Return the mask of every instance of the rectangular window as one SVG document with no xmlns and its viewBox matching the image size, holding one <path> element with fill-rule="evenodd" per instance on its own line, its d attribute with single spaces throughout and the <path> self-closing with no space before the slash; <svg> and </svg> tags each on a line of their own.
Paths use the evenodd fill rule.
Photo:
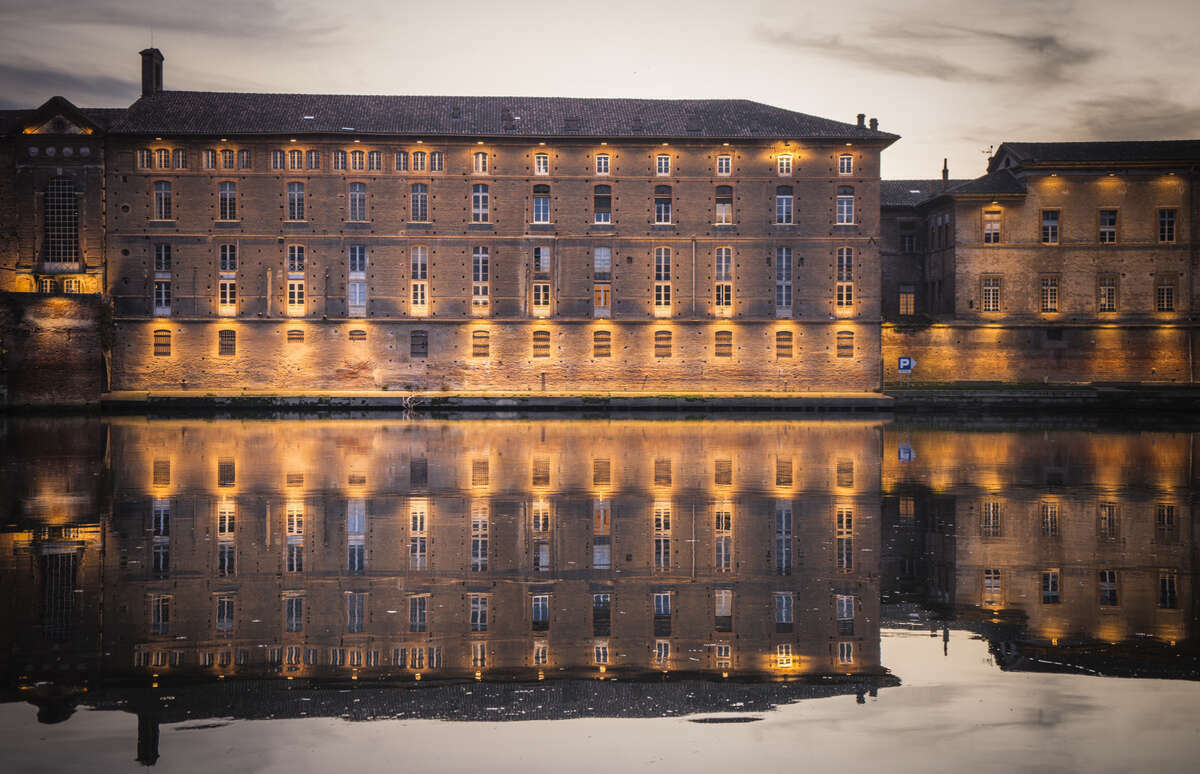
<svg viewBox="0 0 1200 774">
<path fill-rule="evenodd" d="M 171 597 L 166 595 L 157 595 L 151 598 L 151 634 L 158 636 L 169 634 Z"/>
<path fill-rule="evenodd" d="M 835 599 L 837 622 L 837 632 L 839 636 L 854 636 L 855 600 L 854 596 L 850 595 L 837 595 Z"/>
<path fill-rule="evenodd" d="M 223 316 L 236 314 L 237 295 L 236 286 L 236 281 L 229 279 L 220 279 L 218 285 L 219 295 L 218 299 L 219 309 L 219 313 Z"/>
<path fill-rule="evenodd" d="M 672 356 L 672 335 L 671 331 L 655 331 L 654 336 L 654 356 L 657 358 L 668 358 Z"/>
<path fill-rule="evenodd" d="M 419 633 L 427 631 L 427 616 L 428 596 L 413 596 L 409 598 L 409 629 L 410 633 Z"/>
<path fill-rule="evenodd" d="M 175 169 L 187 169 L 188 167 L 187 152 L 182 149 L 177 149 L 173 151 L 173 165 Z"/>
<path fill-rule="evenodd" d="M 660 154 L 656 156 L 656 174 L 660 176 L 669 175 L 671 167 L 671 160 L 669 155 L 665 154 Z"/>
<path fill-rule="evenodd" d="M 1058 570 L 1049 570 L 1043 572 L 1041 585 L 1042 589 L 1042 600 L 1043 604 L 1056 604 L 1060 602 L 1060 575 Z"/>
<path fill-rule="evenodd" d="M 732 357 L 733 350 L 732 341 L 732 331 L 716 331 L 714 335 L 714 355 L 717 357 Z"/>
<path fill-rule="evenodd" d="M 219 596 L 216 600 L 217 613 L 216 618 L 216 631 L 221 634 L 228 634 L 233 632 L 235 621 L 235 602 L 233 597 L 229 596 Z"/>
<path fill-rule="evenodd" d="M 305 220 L 305 187 L 303 183 L 293 182 L 287 184 L 286 188 L 287 202 L 287 219 L 293 221 L 301 221 Z"/>
<path fill-rule="evenodd" d="M 549 155 L 545 153 L 539 153 L 534 155 L 534 173 L 537 175 L 549 175 Z M 475 171 L 482 171 L 478 169 Z"/>
<path fill-rule="evenodd" d="M 1044 244 L 1059 244 L 1059 233 L 1060 211 L 1056 209 L 1047 209 L 1042 211 L 1041 242 Z"/>
<path fill-rule="evenodd" d="M 1098 513 L 1097 533 L 1099 538 L 1104 541 L 1113 541 L 1117 539 L 1118 535 L 1118 511 L 1116 503 L 1100 503 Z"/>
<path fill-rule="evenodd" d="M 849 175 L 853 173 L 853 158 L 852 154 L 839 154 L 839 175 Z"/>
<path fill-rule="evenodd" d="M 775 349 L 776 359 L 789 359 L 793 357 L 793 335 L 791 331 L 777 331 L 775 335 Z"/>
<path fill-rule="evenodd" d="M 987 501 L 983 503 L 982 530 L 983 537 L 1001 537 L 1000 503 L 997 501 Z"/>
<path fill-rule="evenodd" d="M 790 176 L 792 173 L 792 163 L 793 159 L 791 155 L 779 155 L 777 158 L 777 175 L 784 176 Z"/>
<path fill-rule="evenodd" d="M 901 285 L 899 289 L 898 304 L 898 311 L 901 316 L 911 316 L 915 314 L 915 287 L 912 285 Z"/>
<path fill-rule="evenodd" d="M 229 181 L 223 181 L 218 184 L 218 193 L 219 199 L 218 218 L 221 220 L 236 220 L 237 216 L 237 206 L 236 183 Z"/>
<path fill-rule="evenodd" d="M 593 501 L 593 569 L 611 570 L 611 501 L 602 499 Z"/>
<path fill-rule="evenodd" d="M 854 355 L 854 333 L 851 331 L 838 331 L 836 335 L 836 355 L 840 358 L 852 358 Z"/>
<path fill-rule="evenodd" d="M 1098 292 L 1097 309 L 1100 312 L 1113 312 L 1117 311 L 1118 301 L 1118 279 L 1116 275 L 1101 275 L 1097 281 Z"/>
<path fill-rule="evenodd" d="M 305 295 L 304 282 L 301 280 L 292 280 L 287 282 L 287 295 L 288 313 L 291 315 L 299 316 L 304 314 Z"/>
<path fill-rule="evenodd" d="M 1159 608 L 1173 610 L 1178 608 L 1178 573 L 1172 570 L 1160 571 L 1159 582 Z"/>
<path fill-rule="evenodd" d="M 351 592 L 346 595 L 347 605 L 347 626 L 346 631 L 349 633 L 360 633 L 364 631 L 366 615 L 366 600 L 367 594 L 362 592 Z"/>
<path fill-rule="evenodd" d="M 656 315 L 669 314 L 671 305 L 671 248 L 660 247 L 655 249 L 655 267 L 654 304 Z"/>
<path fill-rule="evenodd" d="M 488 571 L 489 547 L 489 517 L 486 510 L 486 505 L 475 505 L 473 509 L 471 525 L 471 554 L 470 569 L 474 572 L 484 572 Z"/>
<path fill-rule="evenodd" d="M 1174 278 L 1158 278 L 1155 290 L 1156 311 L 1161 312 L 1171 312 L 1175 311 L 1175 294 L 1176 288 Z"/>
<path fill-rule="evenodd" d="M 413 183 L 410 188 L 410 207 L 411 213 L 410 220 L 416 222 L 429 222 L 429 212 L 428 185 L 423 183 Z"/>
<path fill-rule="evenodd" d="M 853 307 L 854 250 L 850 247 L 838 247 L 837 252 L 836 303 L 837 307 Z"/>
<path fill-rule="evenodd" d="M 159 181 L 154 183 L 154 219 L 159 220 L 171 220 L 173 215 L 172 206 L 172 186 L 170 182 L 164 181 Z"/>
<path fill-rule="evenodd" d="M 490 249 L 485 246 L 477 246 L 472 249 L 472 307 L 486 309 L 489 303 L 490 273 Z"/>
<path fill-rule="evenodd" d="M 476 357 L 480 358 L 489 357 L 490 343 L 489 331 L 476 330 L 472 332 L 472 357 Z"/>
<path fill-rule="evenodd" d="M 484 184 L 476 184 L 472 186 L 472 222 L 477 223 L 488 223 L 490 220 L 490 190 L 488 185 Z"/>
<path fill-rule="evenodd" d="M 593 331 L 593 358 L 606 358 L 611 357 L 611 331 Z"/>
<path fill-rule="evenodd" d="M 171 314 L 171 304 L 172 300 L 171 283 L 170 279 L 155 279 L 153 287 L 153 292 L 154 314 L 160 316 L 165 316 Z"/>
<path fill-rule="evenodd" d="M 788 317 L 792 316 L 793 292 L 793 253 L 791 247 L 777 247 L 775 253 L 775 304 L 777 317 Z"/>
<path fill-rule="evenodd" d="M 136 165 L 138 169 L 149 169 L 152 165 L 152 152 L 148 149 L 138 149 L 136 152 Z"/>
<path fill-rule="evenodd" d="M 854 200 L 852 189 L 845 187 L 839 187 L 836 202 L 836 224 L 841 225 L 851 225 L 855 223 Z"/>
<path fill-rule="evenodd" d="M 594 316 L 601 318 L 608 317 L 611 312 L 611 295 L 612 261 L 611 247 L 596 247 L 593 254 L 594 304 Z"/>
<path fill-rule="evenodd" d="M 232 356 L 236 354 L 236 331 L 232 330 L 219 330 L 219 350 L 218 354 L 222 356 Z"/>
<path fill-rule="evenodd" d="M 836 512 L 836 568 L 843 571 L 849 571 L 853 569 L 853 512 L 848 508 L 838 508 Z"/>
<path fill-rule="evenodd" d="M 1117 240 L 1117 230 L 1118 210 L 1112 209 L 1100 210 L 1099 217 L 1099 231 L 1098 236 L 1100 244 L 1115 244 Z"/>
<path fill-rule="evenodd" d="M 535 309 L 545 310 L 549 308 L 550 304 L 550 285 L 547 283 L 534 283 L 532 289 L 532 304 Z"/>
<path fill-rule="evenodd" d="M 488 596 L 480 594 L 473 594 L 468 595 L 470 610 L 470 631 L 475 632 L 486 632 L 488 629 Z"/>
<path fill-rule="evenodd" d="M 299 150 L 290 150 L 288 153 L 288 166 L 290 170 L 297 171 L 302 170 L 304 166 L 304 159 L 303 152 Z"/>
<path fill-rule="evenodd" d="M 1100 605 L 1109 607 L 1118 605 L 1117 571 L 1111 569 L 1099 570 L 1099 587 Z"/>
<path fill-rule="evenodd" d="M 298 632 L 303 631 L 304 615 L 304 598 L 299 596 L 286 597 L 285 604 L 285 623 L 286 631 L 291 632 Z"/>
<path fill-rule="evenodd" d="M 546 631 L 549 627 L 550 620 L 549 611 L 549 595 L 534 595 L 531 600 L 531 627 L 533 631 Z"/>
<path fill-rule="evenodd" d="M 533 331 L 532 338 L 532 356 L 535 358 L 549 358 L 551 349 L 550 340 L 550 332 L 543 330 Z"/>
<path fill-rule="evenodd" d="M 1057 277 L 1042 277 L 1041 282 L 1041 311 L 1044 313 L 1054 313 L 1059 311 L 1058 297 L 1059 281 Z"/>
<path fill-rule="evenodd" d="M 272 150 L 270 155 L 271 163 L 271 170 L 283 170 L 285 167 L 285 153 L 281 150 Z"/>
<path fill-rule="evenodd" d="M 608 175 L 610 171 L 610 156 L 607 154 L 598 154 L 596 157 L 596 175 Z"/>
<path fill-rule="evenodd" d="M 717 157 L 716 164 L 716 174 L 720 176 L 727 176 L 731 174 L 732 158 L 730 155 L 721 155 Z"/>
<path fill-rule="evenodd" d="M 382 155 L 380 151 L 369 151 L 367 155 L 368 157 L 368 170 L 373 171 L 382 171 Z"/>
<path fill-rule="evenodd" d="M 1179 537 L 1178 524 L 1176 518 L 1176 507 L 1172 504 L 1165 504 L 1159 503 L 1156 509 L 1156 533 L 1155 538 L 1157 542 L 1170 545 L 1178 543 Z"/>
<path fill-rule="evenodd" d="M 1058 503 L 1041 503 L 1041 533 L 1043 537 L 1057 537 L 1059 533 L 1058 522 Z"/>
<path fill-rule="evenodd" d="M 714 286 L 715 296 L 714 303 L 718 313 L 728 312 L 732 307 L 732 247 L 721 247 L 716 249 L 714 272 Z"/>
<path fill-rule="evenodd" d="M 999 312 L 1001 308 L 1001 279 L 998 277 L 984 277 L 982 281 L 982 312 Z"/>
<path fill-rule="evenodd" d="M 777 592 L 773 594 L 774 606 L 774 620 L 776 625 L 775 629 L 777 633 L 788 633 L 793 630 L 794 620 L 794 595 L 790 592 Z"/>
<path fill-rule="evenodd" d="M 1176 223 L 1177 211 L 1173 208 L 1164 208 L 1158 210 L 1158 241 L 1164 243 L 1173 243 L 1176 239 Z"/>
<path fill-rule="evenodd" d="M 999 210 L 985 210 L 983 213 L 983 242 L 986 244 L 998 244 L 1001 240 L 1001 224 L 1002 212 Z"/>
<path fill-rule="evenodd" d="M 794 199 L 791 186 L 778 186 L 775 202 L 775 223 L 778 225 L 791 225 L 794 221 Z"/>
<path fill-rule="evenodd" d="M 436 151 L 430 153 L 430 171 L 444 171 L 444 152 Z"/>
<path fill-rule="evenodd" d="M 348 187 L 348 199 L 347 220 L 356 222 L 367 221 L 367 191 L 366 184 L 361 182 L 351 182 Z"/>
<path fill-rule="evenodd" d="M 733 591 L 729 589 L 716 589 L 714 593 L 714 631 L 727 633 L 732 632 L 732 613 Z"/>
<path fill-rule="evenodd" d="M 532 216 L 532 222 L 536 224 L 545 224 L 551 222 L 550 194 L 550 186 L 546 185 L 538 185 L 533 187 Z"/>
<path fill-rule="evenodd" d="M 1002 592 L 1001 569 L 988 568 L 984 569 L 983 584 L 983 605 L 991 607 L 1003 605 Z"/>
<path fill-rule="evenodd" d="M 660 225 L 668 225 L 672 223 L 672 215 L 673 195 L 671 186 L 655 186 L 653 203 L 654 209 L 654 223 Z"/>
<path fill-rule="evenodd" d="M 775 659 L 777 668 L 791 668 L 793 664 L 792 644 L 788 643 L 781 643 L 776 646 L 776 652 Z"/>
</svg>

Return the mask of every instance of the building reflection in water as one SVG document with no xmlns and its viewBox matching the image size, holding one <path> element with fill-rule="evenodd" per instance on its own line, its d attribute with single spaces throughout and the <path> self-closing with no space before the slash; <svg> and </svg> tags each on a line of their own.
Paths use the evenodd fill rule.
<svg viewBox="0 0 1200 774">
<path fill-rule="evenodd" d="M 5 433 L 3 547 L 3 672 L 10 695 L 34 702 L 46 722 L 66 719 L 77 701 L 138 711 L 141 761 L 157 759 L 157 723 L 202 716 L 498 717 L 567 717 L 579 714 L 668 714 L 728 708 L 759 709 L 805 697 L 868 692 L 897 682 L 880 663 L 881 600 L 885 621 L 940 626 L 951 620 L 985 633 L 1004 668 L 1068 668 L 1171 675 L 1189 665 L 1194 629 L 1193 436 L 1181 433 L 967 432 L 902 427 L 878 421 L 202 420 L 8 420 Z"/>
</svg>

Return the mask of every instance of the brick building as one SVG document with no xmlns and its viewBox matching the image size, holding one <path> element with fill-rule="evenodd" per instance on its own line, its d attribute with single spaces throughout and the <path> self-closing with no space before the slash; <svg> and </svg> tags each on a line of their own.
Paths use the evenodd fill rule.
<svg viewBox="0 0 1200 774">
<path fill-rule="evenodd" d="M 996 150 L 983 177 L 965 181 L 888 181 L 884 186 L 883 213 L 884 327 L 885 381 L 896 380 L 896 356 L 914 356 L 919 363 L 913 380 L 928 382 L 1188 382 L 1194 379 L 1197 242 L 1196 236 L 1199 141 L 1003 144 Z"/>
<path fill-rule="evenodd" d="M 12 114 L 6 150 L 16 173 L 13 239 L 5 249 L 6 289 L 106 293 L 115 316 L 110 389 L 209 388 L 279 390 L 370 389 L 500 391 L 866 391 L 879 389 L 879 155 L 896 137 L 864 123 L 845 124 L 746 101 L 285 95 L 163 91 L 162 53 L 143 51 L 143 96 L 125 111 L 80 111 L 56 97 L 32 117 Z M 61 232 L 54 196 L 70 181 L 78 231 Z M 88 139 L 77 149 L 62 137 Z M 69 152 L 75 167 L 59 168 Z"/>
</svg>

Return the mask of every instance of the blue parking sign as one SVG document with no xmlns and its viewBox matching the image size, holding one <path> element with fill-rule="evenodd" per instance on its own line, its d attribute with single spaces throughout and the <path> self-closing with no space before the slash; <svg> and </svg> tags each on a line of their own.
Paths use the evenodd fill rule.
<svg viewBox="0 0 1200 774">
<path fill-rule="evenodd" d="M 914 359 L 910 357 L 898 357 L 898 374 L 911 374 L 916 363 Z"/>
</svg>

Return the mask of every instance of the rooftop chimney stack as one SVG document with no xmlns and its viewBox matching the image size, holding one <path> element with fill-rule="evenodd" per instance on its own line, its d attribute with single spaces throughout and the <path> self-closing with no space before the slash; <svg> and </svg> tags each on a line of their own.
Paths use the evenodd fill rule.
<svg viewBox="0 0 1200 774">
<path fill-rule="evenodd" d="M 943 181 L 948 181 L 949 177 L 948 163 L 948 159 L 945 157 L 943 161 L 942 178 Z"/>
<path fill-rule="evenodd" d="M 873 131 L 878 131 L 878 118 L 871 118 L 869 122 L 869 128 Z"/>
<path fill-rule="evenodd" d="M 866 115 L 863 113 L 859 113 L 857 116 L 857 126 L 860 128 L 865 128 L 865 123 Z"/>
<path fill-rule="evenodd" d="M 164 58 L 160 50 L 156 48 L 148 48 L 140 52 L 142 63 L 142 96 L 145 97 L 163 90 L 163 64 Z"/>
</svg>

